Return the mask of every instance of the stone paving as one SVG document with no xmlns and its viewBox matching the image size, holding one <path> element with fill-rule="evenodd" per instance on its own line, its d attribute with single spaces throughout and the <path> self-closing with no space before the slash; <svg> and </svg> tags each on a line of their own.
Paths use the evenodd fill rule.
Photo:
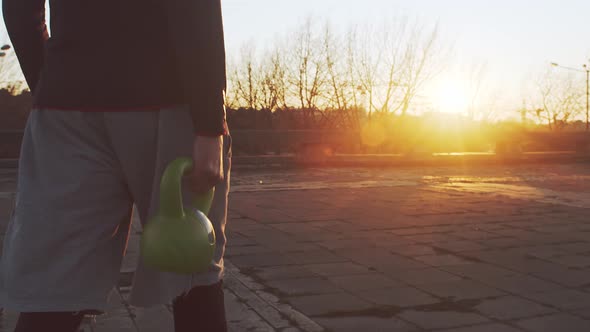
<svg viewBox="0 0 590 332">
<path fill-rule="evenodd" d="M 229 319 L 234 331 L 404 331 L 499 332 L 590 331 L 590 190 L 590 166 L 583 164 L 545 166 L 392 168 L 386 169 L 324 169 L 235 171 L 230 206 L 227 253 L 229 269 L 226 285 Z M 170 331 L 171 316 L 166 307 L 141 312 L 125 305 L 126 282 L 122 281 L 112 311 L 84 327 L 89 331 Z M 15 174 L 7 171 L 0 178 L 0 218 L 6 219 Z M 133 266 L 125 263 L 121 279 L 133 272 Z M 6 313 L 1 324 L 8 326 L 13 315 Z"/>
<path fill-rule="evenodd" d="M 335 169 L 238 174 L 232 197 L 228 257 L 244 273 L 263 285 L 283 302 L 291 305 L 330 331 L 562 331 L 590 331 L 590 183 L 590 168 L 586 165 L 552 165 L 473 168 L 368 169 Z"/>
</svg>

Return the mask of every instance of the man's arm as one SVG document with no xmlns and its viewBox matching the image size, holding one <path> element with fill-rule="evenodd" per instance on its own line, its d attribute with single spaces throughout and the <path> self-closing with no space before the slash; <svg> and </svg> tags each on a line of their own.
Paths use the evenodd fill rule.
<svg viewBox="0 0 590 332">
<path fill-rule="evenodd" d="M 180 76 L 182 89 L 191 112 L 196 134 L 200 136 L 219 136 L 226 132 L 225 120 L 224 96 L 226 85 L 224 35 L 220 0 L 162 0 L 167 20 L 166 24 L 175 56 L 177 71 Z"/>
<path fill-rule="evenodd" d="M 31 91 L 34 93 L 42 69 L 44 57 L 44 47 L 45 43 L 49 37 L 48 34 L 45 19 L 45 0 L 3 0 L 3 15 L 7 30 L 26 80 Z"/>
</svg>

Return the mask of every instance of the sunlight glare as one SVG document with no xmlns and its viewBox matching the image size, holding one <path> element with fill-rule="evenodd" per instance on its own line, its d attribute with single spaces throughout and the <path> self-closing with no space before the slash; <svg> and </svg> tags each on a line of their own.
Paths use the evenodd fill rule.
<svg viewBox="0 0 590 332">
<path fill-rule="evenodd" d="M 441 82 L 435 91 L 433 103 L 438 111 L 445 113 L 463 114 L 467 112 L 469 105 L 469 92 L 466 86 L 460 82 L 455 80 L 446 80 Z"/>
</svg>

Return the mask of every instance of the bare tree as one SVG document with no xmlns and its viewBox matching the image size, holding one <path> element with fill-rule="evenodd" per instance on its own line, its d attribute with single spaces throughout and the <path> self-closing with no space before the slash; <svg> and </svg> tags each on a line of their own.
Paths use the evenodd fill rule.
<svg viewBox="0 0 590 332">
<path fill-rule="evenodd" d="M 323 94 L 325 94 L 326 80 L 326 68 L 321 50 L 321 41 L 317 34 L 316 25 L 313 19 L 309 18 L 294 34 L 291 39 L 288 63 L 290 63 L 288 74 L 288 81 L 299 103 L 299 107 L 304 111 L 304 122 L 308 125 L 320 107 L 320 101 Z"/>
<path fill-rule="evenodd" d="M 419 23 L 414 23 L 409 36 L 410 36 L 406 49 L 404 59 L 404 68 L 406 69 L 402 76 L 403 88 L 403 96 L 400 105 L 401 115 L 406 115 L 413 100 L 425 83 L 442 70 L 442 56 L 438 59 L 435 57 L 444 55 L 446 51 L 438 46 L 439 35 L 438 24 L 429 31 Z"/>
<path fill-rule="evenodd" d="M 575 76 L 569 73 L 556 73 L 554 70 L 550 69 L 537 79 L 537 95 L 535 101 L 536 105 L 535 109 L 539 110 L 537 116 L 546 121 L 550 130 L 558 130 L 567 122 L 581 113 L 583 109 L 582 94 L 583 89 L 579 88 L 580 84 Z"/>
<path fill-rule="evenodd" d="M 230 71 L 230 81 L 232 102 L 246 107 L 272 109 L 295 107 L 303 110 L 305 123 L 318 119 L 328 120 L 325 110 L 338 110 L 344 113 L 350 123 L 359 122 L 360 114 L 356 110 L 365 108 L 369 117 L 375 112 L 406 114 L 425 83 L 440 71 L 445 54 L 439 38 L 437 26 L 428 27 L 417 20 L 411 21 L 406 18 L 399 18 L 379 24 L 352 25 L 344 34 L 335 33 L 330 23 L 318 24 L 311 17 L 295 31 L 283 37 L 283 42 L 277 42 L 275 47 L 264 53 L 256 53 L 252 44 L 242 47 L 239 60 Z"/>
<path fill-rule="evenodd" d="M 346 93 L 347 82 L 346 75 L 341 56 L 343 48 L 339 46 L 340 42 L 338 36 L 335 36 L 329 23 L 326 23 L 324 28 L 323 43 L 323 48 L 327 79 L 329 87 L 329 93 L 327 97 L 327 107 L 340 110 L 346 110 L 349 106 L 349 102 Z"/>
<path fill-rule="evenodd" d="M 251 42 L 242 46 L 240 54 L 240 65 L 234 68 L 233 77 L 234 86 L 238 99 L 242 101 L 247 108 L 256 109 L 258 105 L 259 93 L 260 93 L 259 89 L 260 87 L 257 83 L 259 72 L 256 60 L 255 52 L 256 48 L 254 44 Z"/>
<path fill-rule="evenodd" d="M 265 71 L 264 79 L 264 83 L 267 87 L 269 97 L 268 109 L 284 108 L 288 108 L 287 99 L 287 71 L 284 58 L 284 53 L 283 48 L 276 46 L 273 50 L 268 53 L 265 62 L 264 73 Z"/>
<path fill-rule="evenodd" d="M 355 54 L 356 62 L 354 65 L 356 72 L 356 76 L 361 90 L 367 97 L 367 110 L 369 119 L 375 107 L 375 103 L 376 95 L 379 83 L 379 79 L 384 46 L 383 40 L 378 38 L 374 26 L 364 25 L 361 35 L 356 35 L 355 46 Z"/>
<path fill-rule="evenodd" d="M 379 25 L 365 25 L 360 32 L 358 28 L 350 30 L 347 36 L 348 44 L 348 76 L 359 86 L 359 90 L 368 97 L 367 108 L 369 116 L 375 111 L 406 114 L 424 84 L 443 69 L 443 59 L 447 51 L 440 45 L 437 26 L 429 28 L 418 21 L 414 21 L 401 17 L 391 21 L 386 21 Z M 353 91 L 353 102 L 357 102 L 358 95 Z"/>
</svg>

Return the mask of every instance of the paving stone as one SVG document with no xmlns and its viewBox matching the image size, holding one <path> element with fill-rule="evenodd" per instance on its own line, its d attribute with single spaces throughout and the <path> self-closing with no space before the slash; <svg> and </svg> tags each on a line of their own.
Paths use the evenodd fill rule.
<svg viewBox="0 0 590 332">
<path fill-rule="evenodd" d="M 242 332 L 258 330 L 259 331 L 276 331 L 253 310 L 240 301 L 234 294 L 226 290 L 224 291 L 226 312 L 228 324 L 228 330 L 231 332 Z"/>
<path fill-rule="evenodd" d="M 534 293 L 522 295 L 525 297 L 538 302 L 557 308 L 564 310 L 572 310 L 586 308 L 590 308 L 590 293 L 568 289 L 554 291 L 541 293 Z"/>
<path fill-rule="evenodd" d="M 294 263 L 287 257 L 275 254 L 254 254 L 252 255 L 248 255 L 236 256 L 231 259 L 234 264 L 240 268 L 266 267 L 269 266 L 278 266 L 291 265 Z"/>
<path fill-rule="evenodd" d="M 292 279 L 301 278 L 312 277 L 316 276 L 316 274 L 300 266 L 279 266 L 273 267 L 258 268 L 252 273 L 259 278 L 265 280 L 271 280 Z"/>
<path fill-rule="evenodd" d="M 277 310 L 277 303 L 273 298 L 269 301 L 264 297 L 259 294 L 254 292 L 250 289 L 244 287 L 240 287 L 240 282 L 229 285 L 231 291 L 238 297 L 240 302 L 250 310 L 255 311 L 259 318 L 255 317 L 257 322 L 262 320 L 276 329 L 282 329 L 291 326 L 291 323 Z M 258 327 L 265 328 L 267 324 Z"/>
<path fill-rule="evenodd" d="M 481 278 L 484 280 L 475 279 L 485 284 L 510 293 L 522 295 L 531 293 L 544 292 L 562 289 L 563 286 L 550 282 L 539 279 L 533 276 L 519 274 L 510 276 L 490 278 L 488 277 Z"/>
<path fill-rule="evenodd" d="M 326 250 L 314 250 L 316 251 L 311 251 L 299 253 L 290 253 L 282 255 L 285 259 L 296 264 L 311 264 L 330 263 L 343 262 L 348 261 L 348 259 L 340 257 Z"/>
<path fill-rule="evenodd" d="M 301 329 L 293 327 L 287 327 L 289 328 L 282 329 L 281 332 L 304 332 Z"/>
<path fill-rule="evenodd" d="M 409 311 L 405 311 L 397 316 L 420 327 L 426 329 L 436 329 L 456 327 L 463 327 L 469 325 L 474 325 L 488 322 L 488 319 L 478 314 L 472 313 L 466 313 L 447 311 L 449 312 L 427 311 L 418 311 L 413 310 Z"/>
<path fill-rule="evenodd" d="M 403 284 L 399 282 L 380 274 L 376 273 L 372 273 L 368 274 L 364 274 L 341 276 L 331 276 L 327 278 L 336 285 L 346 290 L 351 291 L 371 290 L 376 289 L 380 289 L 403 286 Z"/>
<path fill-rule="evenodd" d="M 480 280 L 492 280 L 496 278 L 502 277 L 513 276 L 518 274 L 517 272 L 504 268 L 496 266 L 491 265 L 487 263 L 476 263 L 472 264 L 469 264 L 453 266 L 446 266 L 440 267 L 441 270 L 449 272 L 456 275 L 473 279 Z"/>
<path fill-rule="evenodd" d="M 437 303 L 440 301 L 432 296 L 424 292 L 411 287 L 393 287 L 395 288 L 378 289 L 355 291 L 354 294 L 369 302 L 379 305 L 402 307 L 411 307 Z"/>
<path fill-rule="evenodd" d="M 418 244 L 433 244 L 461 240 L 461 238 L 448 234 L 440 234 L 436 233 L 434 234 L 427 234 L 415 235 L 405 236 L 406 239 Z"/>
<path fill-rule="evenodd" d="M 549 272 L 553 272 L 561 268 L 561 266 L 557 264 L 537 259 L 526 259 L 525 261 L 517 262 L 513 264 L 507 266 L 512 269 L 523 273 L 536 274 L 543 274 Z"/>
<path fill-rule="evenodd" d="M 510 248 L 519 247 L 523 245 L 523 243 L 521 239 L 510 237 L 497 237 L 499 238 L 494 238 L 476 241 L 486 247 L 495 248 Z"/>
<path fill-rule="evenodd" d="M 473 264 L 473 262 L 457 256 L 450 254 L 444 254 L 440 255 L 432 255 L 420 256 L 413 258 L 434 267 L 445 266 L 464 265 L 469 264 Z"/>
<path fill-rule="evenodd" d="M 526 253 L 529 256 L 541 259 L 550 259 L 555 257 L 564 255 L 565 252 L 554 245 L 541 245 L 543 246 L 538 246 L 529 248 Z"/>
<path fill-rule="evenodd" d="M 265 253 L 273 252 L 273 249 L 268 248 L 260 245 L 251 245 L 249 246 L 236 246 L 228 247 L 225 254 L 228 257 L 238 256 L 243 255 L 247 255 Z"/>
<path fill-rule="evenodd" d="M 443 249 L 447 251 L 454 252 L 476 251 L 481 250 L 487 247 L 477 242 L 466 240 L 461 240 L 459 241 L 454 241 L 436 244 L 433 244 L 436 248 Z"/>
<path fill-rule="evenodd" d="M 326 276 L 340 276 L 358 274 L 365 274 L 371 271 L 368 268 L 352 262 L 342 262 L 338 263 L 314 264 L 307 265 L 303 265 L 304 268 L 315 273 L 319 275 Z"/>
<path fill-rule="evenodd" d="M 544 271 L 536 272 L 532 274 L 544 280 L 551 281 L 566 287 L 578 287 L 583 286 L 589 283 L 589 272 L 586 270 L 573 270 L 569 269 L 556 265 L 553 269 Z"/>
<path fill-rule="evenodd" d="M 455 281 L 459 281 L 463 278 L 435 268 L 427 268 L 425 269 L 416 269 L 412 270 L 402 271 L 392 276 L 393 279 L 399 280 L 410 285 L 419 285 Z"/>
<path fill-rule="evenodd" d="M 404 256 L 413 257 L 427 255 L 432 255 L 438 253 L 432 246 L 424 245 L 397 245 L 390 248 L 391 253 Z"/>
<path fill-rule="evenodd" d="M 317 244 L 327 249 L 333 250 L 336 249 L 355 248 L 369 246 L 374 245 L 370 243 L 363 239 L 335 239 L 333 240 L 323 241 Z M 304 235 L 305 238 L 308 235 Z"/>
<path fill-rule="evenodd" d="M 224 293 L 224 299 L 226 312 L 229 314 L 227 318 L 227 322 L 238 322 L 248 320 L 254 320 L 253 318 L 259 319 L 255 312 L 249 308 L 243 305 L 235 295 L 231 293 L 226 290 Z"/>
<path fill-rule="evenodd" d="M 239 235 L 234 235 L 233 237 L 229 237 L 227 241 L 227 246 L 228 250 L 235 247 L 254 246 L 258 245 L 258 243 L 252 239 L 250 238 Z"/>
<path fill-rule="evenodd" d="M 228 328 L 229 332 L 274 332 L 277 330 L 272 327 L 266 323 L 262 321 L 252 321 L 244 320 L 246 321 L 234 322 L 228 322 Z"/>
<path fill-rule="evenodd" d="M 424 269 L 430 267 L 430 266 L 421 262 L 416 261 L 416 260 L 400 256 L 394 256 L 389 258 L 385 261 L 380 262 L 376 262 L 368 266 L 382 272 L 387 275 L 393 277 L 399 273 L 405 271 L 419 269 Z M 364 263 L 359 262 L 360 265 Z"/>
<path fill-rule="evenodd" d="M 500 320 L 507 320 L 530 317 L 553 313 L 555 312 L 555 310 L 543 305 L 524 299 L 512 296 L 507 296 L 498 298 L 486 300 L 476 306 L 475 309 L 485 316 Z"/>
<path fill-rule="evenodd" d="M 375 306 L 366 301 L 352 295 L 344 293 L 336 293 L 334 294 L 327 294 L 306 296 L 294 297 L 284 299 L 299 311 L 306 315 L 313 316 L 321 316 L 339 314 L 345 314 L 343 313 L 354 315 L 355 312 L 363 312 L 369 310 Z"/>
<path fill-rule="evenodd" d="M 470 230 L 466 231 L 461 231 L 456 233 L 456 236 L 462 239 L 471 240 L 487 240 L 496 238 L 500 238 L 502 237 L 498 235 L 491 232 L 480 230 L 481 231 L 474 230 L 468 231 Z"/>
<path fill-rule="evenodd" d="M 569 314 L 555 314 L 546 316 L 523 320 L 516 322 L 517 325 L 531 332 L 554 332 L 558 331 L 577 332 L 585 332 L 590 331 L 590 320 L 586 320 Z"/>
<path fill-rule="evenodd" d="M 449 231 L 448 229 L 440 227 L 414 227 L 410 228 L 405 228 L 393 230 L 390 232 L 397 235 L 418 235 L 422 234 L 443 233 L 448 233 Z"/>
<path fill-rule="evenodd" d="M 267 282 L 267 285 L 277 290 L 283 294 L 288 296 L 299 295 L 307 295 L 331 293 L 337 293 L 342 291 L 341 289 L 328 281 L 320 278 L 301 278 L 297 279 L 291 279 L 275 280 Z"/>
<path fill-rule="evenodd" d="M 487 324 L 483 325 L 477 325 L 459 328 L 456 328 L 441 330 L 441 332 L 518 332 L 523 330 L 521 330 L 513 327 L 509 325 L 503 324 Z"/>
<path fill-rule="evenodd" d="M 448 298 L 454 300 L 478 299 L 501 296 L 506 294 L 506 293 L 497 289 L 490 287 L 478 282 L 469 280 L 460 280 L 434 284 L 426 284 L 418 286 L 418 288 L 442 298 Z"/>
<path fill-rule="evenodd" d="M 340 257 L 342 257 L 366 267 L 372 267 L 392 265 L 399 266 L 399 268 L 410 268 L 414 265 L 423 266 L 425 265 L 409 258 L 393 254 L 382 248 L 360 248 L 356 249 L 346 249 L 334 250 L 333 252 Z"/>
<path fill-rule="evenodd" d="M 495 264 L 517 272 L 528 274 L 532 274 L 552 272 L 559 270 L 560 266 L 556 264 L 541 260 L 524 256 L 517 256 L 510 252 L 504 257 L 498 257 L 495 259 L 489 261 Z"/>
<path fill-rule="evenodd" d="M 560 256 L 547 259 L 547 260 L 560 265 L 567 266 L 565 267 L 581 268 L 590 267 L 590 256 L 580 255 L 563 255 L 565 256 Z"/>
<path fill-rule="evenodd" d="M 419 331 L 417 327 L 401 320 L 394 318 L 383 318 L 371 317 L 354 316 L 350 317 L 322 318 L 315 319 L 319 324 L 331 331 L 338 332 L 357 332 L 361 331 L 374 332 L 410 332 Z"/>
<path fill-rule="evenodd" d="M 579 242 L 575 243 L 567 243 L 563 244 L 555 245 L 556 248 L 564 252 L 575 254 L 586 253 L 590 252 L 590 242 Z"/>
<path fill-rule="evenodd" d="M 588 319 L 590 319 L 590 307 L 586 308 L 572 311 L 570 312 L 578 316 Z"/>
</svg>

